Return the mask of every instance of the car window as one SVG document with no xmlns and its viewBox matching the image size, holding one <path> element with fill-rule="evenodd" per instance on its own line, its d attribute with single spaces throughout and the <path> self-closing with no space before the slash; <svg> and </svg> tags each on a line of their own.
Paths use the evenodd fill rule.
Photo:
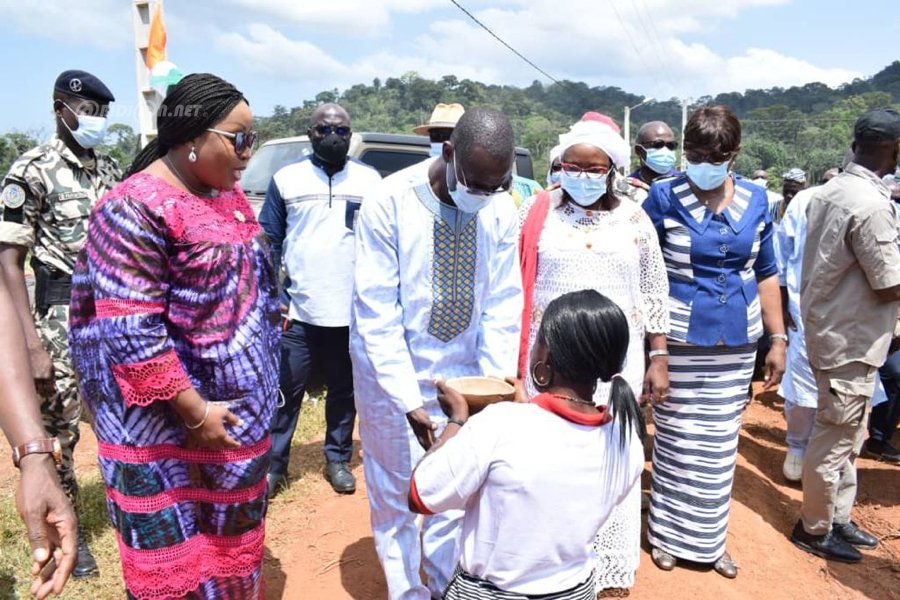
<svg viewBox="0 0 900 600">
<path fill-rule="evenodd" d="M 360 160 L 378 170 L 382 177 L 386 177 L 391 174 L 402 169 L 427 159 L 429 155 L 427 149 L 423 147 L 423 151 L 418 152 L 410 150 L 369 149 L 362 152 L 359 158 Z"/>
<path fill-rule="evenodd" d="M 516 152 L 516 175 L 530 179 L 534 179 L 533 161 L 530 155 L 531 154 Z"/>
<path fill-rule="evenodd" d="M 242 187 L 247 193 L 261 195 L 265 194 L 274 174 L 283 167 L 298 161 L 311 153 L 311 144 L 306 140 L 285 143 L 265 145 L 255 152 L 247 165 L 240 182 Z"/>
</svg>

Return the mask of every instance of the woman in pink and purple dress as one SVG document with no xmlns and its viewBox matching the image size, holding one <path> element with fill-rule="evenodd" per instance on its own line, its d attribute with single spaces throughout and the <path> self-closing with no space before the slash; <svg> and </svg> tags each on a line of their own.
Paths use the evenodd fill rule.
<svg viewBox="0 0 900 600">
<path fill-rule="evenodd" d="M 158 114 L 158 137 L 138 155 L 127 179 L 104 196 L 90 216 L 87 240 L 74 273 L 70 322 L 71 351 L 82 396 L 92 416 L 110 518 L 116 530 L 128 598 L 244 599 L 262 597 L 262 570 L 270 418 L 276 404 L 279 344 L 277 282 L 269 260 L 269 246 L 237 181 L 251 154 L 254 136 L 248 103 L 236 88 L 212 74 L 192 74 L 182 79 L 168 94 Z"/>
</svg>

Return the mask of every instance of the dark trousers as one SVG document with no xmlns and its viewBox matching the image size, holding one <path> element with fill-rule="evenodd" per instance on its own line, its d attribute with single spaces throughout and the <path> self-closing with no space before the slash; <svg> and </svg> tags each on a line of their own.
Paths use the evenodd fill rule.
<svg viewBox="0 0 900 600">
<path fill-rule="evenodd" d="M 869 424 L 869 436 L 875 440 L 886 443 L 890 443 L 893 434 L 900 422 L 900 350 L 889 355 L 886 363 L 878 370 L 889 401 L 872 408 Z"/>
<path fill-rule="evenodd" d="M 303 397 L 306 391 L 313 365 L 322 373 L 327 390 L 325 411 L 326 431 L 324 446 L 325 459 L 329 462 L 349 462 L 352 455 L 352 435 L 356 414 L 354 400 L 351 362 L 349 352 L 349 327 L 321 327 L 297 321 L 290 321 L 282 337 L 281 350 L 280 390 L 283 396 L 283 405 L 276 410 L 272 422 L 272 455 L 270 473 L 277 475 L 286 475 L 289 460 L 291 441 L 297 424 Z"/>
</svg>

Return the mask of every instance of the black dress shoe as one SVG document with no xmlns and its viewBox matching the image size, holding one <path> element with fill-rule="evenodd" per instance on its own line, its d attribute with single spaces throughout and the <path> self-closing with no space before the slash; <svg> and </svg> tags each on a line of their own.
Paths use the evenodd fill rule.
<svg viewBox="0 0 900 600">
<path fill-rule="evenodd" d="M 75 566 L 72 572 L 72 577 L 79 579 L 99 576 L 99 568 L 88 546 L 83 534 L 79 528 L 77 536 L 77 556 Z"/>
<path fill-rule="evenodd" d="M 877 538 L 859 528 L 855 522 L 851 521 L 849 523 L 843 524 L 833 523 L 832 530 L 845 541 L 850 544 L 856 546 L 860 546 L 868 548 L 875 548 L 878 544 Z"/>
<path fill-rule="evenodd" d="M 863 446 L 863 451 L 861 455 L 890 463 L 900 463 L 900 450 L 894 448 L 891 444 L 871 438 L 869 438 Z"/>
<path fill-rule="evenodd" d="M 325 469 L 325 478 L 331 485 L 335 492 L 343 494 L 353 494 L 356 489 L 356 481 L 346 462 L 327 462 Z"/>
<path fill-rule="evenodd" d="M 267 474 L 267 499 L 271 500 L 288 487 L 288 481 L 286 476 L 272 473 Z"/>
<path fill-rule="evenodd" d="M 855 563 L 860 561 L 862 557 L 861 553 L 833 531 L 825 535 L 815 535 L 807 533 L 803 528 L 802 521 L 797 521 L 791 536 L 791 540 L 794 545 L 805 551 L 828 560 L 850 563 Z"/>
</svg>

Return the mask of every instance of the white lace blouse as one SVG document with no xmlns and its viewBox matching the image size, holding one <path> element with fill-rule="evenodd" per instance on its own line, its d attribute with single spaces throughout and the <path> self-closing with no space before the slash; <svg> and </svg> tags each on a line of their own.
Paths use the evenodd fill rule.
<svg viewBox="0 0 900 600">
<path fill-rule="evenodd" d="M 554 190 L 551 194 L 551 208 L 539 239 L 537 277 L 534 288 L 533 308 L 529 337 L 529 350 L 534 343 L 544 310 L 552 300 L 565 293 L 585 289 L 594 289 L 616 302 L 628 319 L 631 337 L 623 374 L 638 398 L 641 392 L 644 373 L 644 337 L 646 333 L 669 333 L 668 302 L 668 280 L 656 232 L 649 218 L 639 205 L 626 199 L 621 200 L 619 206 L 610 211 L 592 211 L 563 200 L 562 190 Z M 594 399 L 599 404 L 607 404 L 609 391 L 608 384 L 599 383 Z M 537 394 L 529 373 L 527 380 L 529 394 Z M 520 209 L 520 219 L 524 224 L 529 205 Z"/>
</svg>

